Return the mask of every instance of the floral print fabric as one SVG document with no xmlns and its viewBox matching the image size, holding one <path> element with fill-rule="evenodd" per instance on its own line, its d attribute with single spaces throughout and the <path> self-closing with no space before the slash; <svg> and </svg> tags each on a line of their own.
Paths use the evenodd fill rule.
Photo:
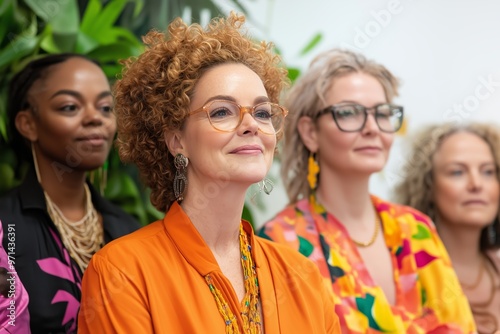
<svg viewBox="0 0 500 334">
<path fill-rule="evenodd" d="M 372 195 L 373 202 L 381 220 L 385 241 L 391 256 L 395 282 L 396 296 L 395 305 L 390 305 L 382 289 L 374 283 L 346 229 L 334 216 L 326 212 L 323 206 L 313 201 L 302 200 L 286 208 L 260 230 L 260 236 L 291 246 L 313 261 L 319 268 L 324 278 L 331 281 L 335 299 L 335 311 L 339 317 L 343 334 L 370 333 L 474 333 L 475 327 L 469 306 L 463 293 L 446 251 L 436 232 L 435 227 L 427 216 L 411 208 L 386 202 Z"/>
</svg>

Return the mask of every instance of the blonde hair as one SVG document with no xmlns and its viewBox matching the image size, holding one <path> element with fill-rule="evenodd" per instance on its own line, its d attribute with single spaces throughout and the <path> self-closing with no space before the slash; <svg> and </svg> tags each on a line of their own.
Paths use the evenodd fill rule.
<svg viewBox="0 0 500 334">
<path fill-rule="evenodd" d="M 497 179 L 500 180 L 500 129 L 487 124 L 475 123 L 464 124 L 450 123 L 445 124 L 428 126 L 423 129 L 415 136 L 409 158 L 403 168 L 403 180 L 396 186 L 394 191 L 395 201 L 412 207 L 426 214 L 435 222 L 437 213 L 433 201 L 434 184 L 433 181 L 433 157 L 438 150 L 445 139 L 456 133 L 463 132 L 474 134 L 483 140 L 490 148 L 493 155 L 497 173 Z M 487 230 L 483 230 L 481 238 L 481 249 L 486 249 L 494 246 L 489 243 L 486 234 Z M 499 214 L 494 225 L 499 235 L 500 233 L 498 222 L 500 215 L 500 209 Z"/>
<path fill-rule="evenodd" d="M 371 60 L 366 59 L 362 54 L 340 49 L 332 49 L 318 55 L 311 63 L 307 72 L 299 78 L 289 92 L 284 105 L 290 110 L 285 126 L 281 166 L 281 174 L 290 202 L 294 203 L 302 197 L 307 198 L 311 193 L 307 180 L 309 151 L 303 142 L 297 130 L 298 121 L 303 115 L 315 119 L 320 110 L 326 107 L 326 94 L 335 79 L 339 78 L 352 73 L 364 73 L 372 76 L 379 81 L 383 88 L 388 102 L 392 101 L 398 94 L 399 81 L 387 68 Z"/>
<path fill-rule="evenodd" d="M 174 160 L 163 139 L 165 131 L 169 131 L 181 129 L 189 113 L 190 100 L 195 92 L 197 82 L 207 69 L 223 63 L 241 63 L 253 70 L 261 79 L 271 102 L 279 102 L 280 94 L 288 82 L 286 69 L 282 66 L 280 57 L 274 54 L 272 44 L 264 42 L 259 44 L 252 41 L 241 29 L 245 21 L 245 16 L 232 13 L 226 18 L 214 18 L 205 30 L 198 24 L 187 25 L 179 17 L 169 25 L 168 32 L 151 31 L 143 39 L 147 47 L 144 53 L 138 57 L 125 60 L 122 75 L 114 87 L 118 132 L 117 146 L 122 160 L 136 164 L 146 185 L 151 188 L 151 202 L 160 211 L 167 210 L 175 199 L 172 184 L 175 173 Z"/>
</svg>

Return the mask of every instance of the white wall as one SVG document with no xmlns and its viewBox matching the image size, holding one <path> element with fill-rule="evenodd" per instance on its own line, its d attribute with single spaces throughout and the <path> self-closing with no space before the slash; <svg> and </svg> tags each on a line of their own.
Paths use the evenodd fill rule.
<svg viewBox="0 0 500 334">
<path fill-rule="evenodd" d="M 395 102 L 404 105 L 408 124 L 408 136 L 423 124 L 451 120 L 469 121 L 478 120 L 500 124 L 500 1 L 490 0 L 342 0 L 254 0 L 242 1 L 250 13 L 249 20 L 250 33 L 257 38 L 273 41 L 281 51 L 287 65 L 306 69 L 311 59 L 318 53 L 333 47 L 344 47 L 358 51 L 388 67 L 402 82 L 400 96 Z M 372 177 L 371 187 L 372 193 L 390 199 L 391 189 L 398 180 L 398 169 L 407 158 L 404 152 L 405 138 L 396 138 L 389 161 L 384 171 Z M 283 187 L 278 182 L 271 196 L 261 194 L 259 200 L 264 201 L 264 210 L 250 203 L 258 225 L 272 217 L 287 201 Z M 309 54 L 300 57 L 300 51 L 318 31 L 323 34 L 323 41 Z M 274 166 L 270 174 L 279 181 L 278 166 Z M 219 0 L 220 4 L 229 11 L 228 1 Z"/>
</svg>

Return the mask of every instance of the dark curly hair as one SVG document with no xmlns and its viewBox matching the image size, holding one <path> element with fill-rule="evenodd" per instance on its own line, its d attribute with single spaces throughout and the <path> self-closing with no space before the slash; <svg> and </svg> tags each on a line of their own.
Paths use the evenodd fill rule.
<svg viewBox="0 0 500 334">
<path fill-rule="evenodd" d="M 114 87 L 118 134 L 117 144 L 121 158 L 124 162 L 131 162 L 136 164 L 146 185 L 151 188 L 151 202 L 159 211 L 166 211 L 175 200 L 172 184 L 175 173 L 173 159 L 164 140 L 164 132 L 181 129 L 189 113 L 190 100 L 194 93 L 197 82 L 207 69 L 222 63 L 241 63 L 253 70 L 262 80 L 271 102 L 279 102 L 280 95 L 288 82 L 286 69 L 281 66 L 281 58 L 272 52 L 272 44 L 264 42 L 257 44 L 240 30 L 245 21 L 245 16 L 232 13 L 226 18 L 214 18 L 204 30 L 199 24 L 186 25 L 181 18 L 177 18 L 170 24 L 166 33 L 151 30 L 143 39 L 147 49 L 138 57 L 125 60 L 122 75 Z"/>
</svg>

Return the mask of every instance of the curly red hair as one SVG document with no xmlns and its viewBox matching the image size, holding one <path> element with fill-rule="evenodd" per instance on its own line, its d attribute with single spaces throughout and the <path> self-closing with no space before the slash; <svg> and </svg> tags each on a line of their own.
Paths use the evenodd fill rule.
<svg viewBox="0 0 500 334">
<path fill-rule="evenodd" d="M 175 169 L 171 155 L 164 140 L 165 132 L 181 129 L 189 113 L 190 100 L 195 91 L 196 83 L 207 69 L 222 63 L 241 63 L 253 70 L 262 80 L 270 100 L 275 103 L 279 102 L 280 95 L 288 82 L 286 69 L 282 66 L 280 57 L 272 52 L 273 48 L 271 43 L 254 43 L 241 29 L 245 21 L 245 16 L 232 13 L 226 18 L 213 18 L 205 30 L 198 24 L 187 25 L 180 17 L 171 22 L 166 33 L 151 30 L 143 39 L 147 49 L 140 56 L 125 60 L 121 77 L 116 83 L 114 88 L 118 133 L 117 145 L 121 159 L 125 162 L 131 162 L 136 164 L 146 185 L 151 188 L 151 202 L 159 211 L 166 211 L 175 200 L 172 185 Z"/>
</svg>

